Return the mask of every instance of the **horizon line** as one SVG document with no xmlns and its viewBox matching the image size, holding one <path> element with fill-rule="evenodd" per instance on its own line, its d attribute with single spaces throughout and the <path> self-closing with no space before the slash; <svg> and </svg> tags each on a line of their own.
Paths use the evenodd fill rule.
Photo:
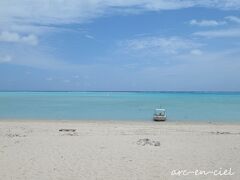
<svg viewBox="0 0 240 180">
<path fill-rule="evenodd" d="M 179 90 L 181 91 L 175 90 L 0 90 L 0 92 L 149 92 L 170 93 L 204 93 L 240 93 L 240 91 L 233 91 L 213 90 L 185 90 L 187 91 Z"/>
</svg>

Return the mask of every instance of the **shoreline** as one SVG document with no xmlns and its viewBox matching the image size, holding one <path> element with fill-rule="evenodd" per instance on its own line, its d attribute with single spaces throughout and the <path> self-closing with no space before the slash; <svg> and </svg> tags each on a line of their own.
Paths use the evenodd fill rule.
<svg viewBox="0 0 240 180">
<path fill-rule="evenodd" d="M 77 120 L 71 119 L 0 119 L 0 123 L 3 122 L 27 122 L 32 123 L 30 122 L 35 122 L 42 123 L 40 122 L 49 123 L 59 123 L 63 122 L 74 123 L 117 123 L 122 124 L 120 123 L 127 124 L 158 124 L 165 125 L 163 124 L 172 125 L 216 125 L 240 125 L 240 122 L 236 121 L 204 121 L 196 120 L 192 121 L 188 120 L 178 120 L 180 121 L 174 120 L 159 121 L 149 120 L 106 120 L 86 119 L 75 119 Z"/>
</svg>

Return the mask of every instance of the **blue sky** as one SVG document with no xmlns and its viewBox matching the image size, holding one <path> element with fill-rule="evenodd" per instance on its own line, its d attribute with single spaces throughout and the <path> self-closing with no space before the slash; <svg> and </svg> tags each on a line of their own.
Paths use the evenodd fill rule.
<svg viewBox="0 0 240 180">
<path fill-rule="evenodd" d="M 120 0 L 113 1 L 107 0 L 87 0 L 83 1 L 73 0 L 38 0 L 34 1 L 24 0 L 20 1 L 14 0 L 1 0 L 0 5 L 0 90 L 78 90 L 82 91 L 91 90 L 100 90 L 119 91 L 126 90 L 139 91 L 143 90 L 156 91 L 240 91 L 240 1 L 236 0 Z"/>
</svg>

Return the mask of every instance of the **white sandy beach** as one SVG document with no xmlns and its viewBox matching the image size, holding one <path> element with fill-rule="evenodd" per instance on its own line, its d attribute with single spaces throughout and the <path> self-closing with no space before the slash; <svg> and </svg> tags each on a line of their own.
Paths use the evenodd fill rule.
<svg viewBox="0 0 240 180">
<path fill-rule="evenodd" d="M 0 179 L 7 180 L 87 180 L 115 180 L 130 179 L 142 180 L 189 179 L 240 179 L 240 124 L 229 125 L 225 124 L 194 124 L 186 123 L 122 122 L 95 122 L 53 121 L 49 122 L 45 121 L 0 121 Z M 188 172 L 198 170 L 209 171 L 231 169 L 232 175 L 214 175 L 211 173 L 207 175 L 196 175 Z M 186 170 L 190 175 L 175 176 L 171 175 L 173 170 Z M 75 129 L 75 132 L 60 131 L 60 129 Z"/>
</svg>

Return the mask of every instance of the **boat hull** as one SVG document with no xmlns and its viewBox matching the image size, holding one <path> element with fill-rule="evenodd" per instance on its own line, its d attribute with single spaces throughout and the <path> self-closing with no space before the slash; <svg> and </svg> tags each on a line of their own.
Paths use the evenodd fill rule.
<svg viewBox="0 0 240 180">
<path fill-rule="evenodd" d="M 154 116 L 153 119 L 155 121 L 166 121 L 166 116 Z"/>
</svg>

